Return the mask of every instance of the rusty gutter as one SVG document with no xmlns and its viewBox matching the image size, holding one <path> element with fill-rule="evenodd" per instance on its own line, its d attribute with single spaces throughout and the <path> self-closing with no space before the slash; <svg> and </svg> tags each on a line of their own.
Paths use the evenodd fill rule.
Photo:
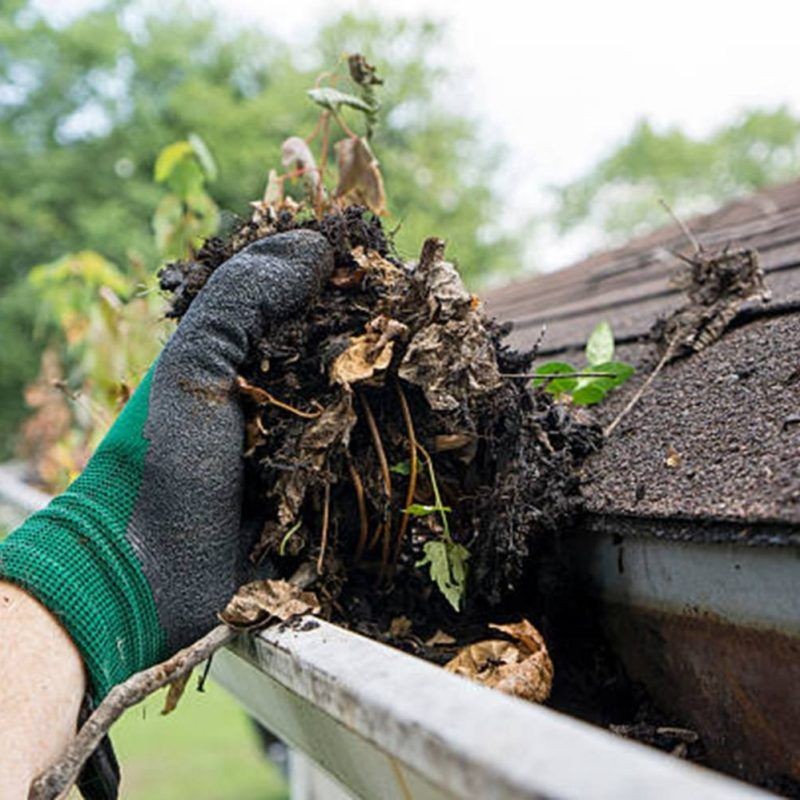
<svg viewBox="0 0 800 800">
<path fill-rule="evenodd" d="M 603 623 L 613 646 L 631 678 L 644 684 L 663 712 L 680 718 L 700 733 L 712 765 L 748 779 L 776 784 L 800 782 L 800 530 L 795 526 L 763 526 L 756 532 L 737 524 L 716 523 L 707 530 L 697 525 L 692 539 L 689 523 L 669 525 L 659 520 L 637 520 L 595 517 L 569 544 L 569 557 L 591 592 L 601 602 Z M 686 535 L 676 537 L 676 528 Z"/>
</svg>

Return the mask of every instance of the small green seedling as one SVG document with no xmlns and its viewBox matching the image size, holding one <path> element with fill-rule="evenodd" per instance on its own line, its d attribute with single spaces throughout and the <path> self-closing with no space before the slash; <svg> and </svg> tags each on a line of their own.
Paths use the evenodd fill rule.
<svg viewBox="0 0 800 800">
<path fill-rule="evenodd" d="M 468 549 L 453 540 L 450 532 L 448 515 L 452 512 L 451 508 L 443 504 L 431 457 L 420 444 L 416 445 L 426 464 L 435 502 L 431 505 L 416 503 L 410 504 L 402 512 L 419 518 L 437 514 L 441 522 L 442 532 L 438 538 L 426 542 L 423 546 L 424 557 L 416 563 L 417 567 L 428 566 L 430 578 L 437 586 L 439 590 L 456 611 L 460 611 L 466 587 L 468 568 L 467 561 L 470 556 Z M 403 461 L 391 467 L 390 471 L 403 475 L 407 475 L 410 468 L 408 462 Z"/>
<path fill-rule="evenodd" d="M 569 398 L 576 405 L 586 406 L 596 404 L 604 400 L 609 392 L 626 382 L 635 373 L 635 368 L 627 363 L 614 360 L 615 343 L 612 329 L 608 322 L 602 321 L 594 329 L 588 339 L 585 350 L 587 365 L 580 370 L 568 362 L 556 361 L 548 362 L 539 366 L 535 371 L 534 386 L 541 387 L 556 398 L 561 400 Z"/>
</svg>

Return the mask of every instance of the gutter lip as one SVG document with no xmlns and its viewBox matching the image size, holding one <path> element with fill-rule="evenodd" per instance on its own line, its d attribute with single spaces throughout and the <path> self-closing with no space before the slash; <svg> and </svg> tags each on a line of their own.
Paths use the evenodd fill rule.
<svg viewBox="0 0 800 800">
<path fill-rule="evenodd" d="M 555 711 L 514 698 L 449 673 L 420 659 L 315 618 L 301 618 L 295 625 L 270 628 L 239 641 L 214 669 L 217 679 L 268 727 L 275 722 L 269 709 L 258 712 L 256 698 L 237 695 L 237 680 L 225 680 L 233 666 L 228 659 L 243 660 L 260 673 L 259 679 L 277 685 L 301 709 L 308 706 L 330 718 L 372 750 L 380 752 L 387 771 L 380 785 L 392 784 L 389 762 L 425 780 L 439 791 L 427 796 L 508 798 L 557 797 L 566 800 L 590 798 L 681 798 L 694 796 L 722 800 L 771 796 L 759 789 L 667 755 Z M 317 761 L 312 733 L 308 725 L 292 743 Z M 348 757 L 341 757 L 338 779 L 347 785 Z"/>
</svg>

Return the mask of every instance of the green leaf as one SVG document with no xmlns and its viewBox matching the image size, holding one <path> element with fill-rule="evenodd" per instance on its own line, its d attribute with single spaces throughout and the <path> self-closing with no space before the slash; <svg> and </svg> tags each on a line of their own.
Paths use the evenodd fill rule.
<svg viewBox="0 0 800 800">
<path fill-rule="evenodd" d="M 187 139 L 204 172 L 206 177 L 210 181 L 214 181 L 218 173 L 216 163 L 209 149 L 203 139 L 197 133 L 191 133 Z"/>
<path fill-rule="evenodd" d="M 606 395 L 606 390 L 595 384 L 590 384 L 575 390 L 572 394 L 572 400 L 575 405 L 584 406 L 593 405 L 602 401 Z"/>
<path fill-rule="evenodd" d="M 408 506 L 403 512 L 404 513 L 414 516 L 427 516 L 436 513 L 448 513 L 452 511 L 451 507 L 438 505 L 427 505 L 415 503 Z"/>
<path fill-rule="evenodd" d="M 591 366 L 591 372 L 605 372 L 609 373 L 609 377 L 594 378 L 586 379 L 589 383 L 600 386 L 606 392 L 623 384 L 634 374 L 635 368 L 626 362 L 609 361 Z"/>
<path fill-rule="evenodd" d="M 589 365 L 593 367 L 594 365 L 612 361 L 614 353 L 614 338 L 612 329 L 610 325 L 607 321 L 601 321 L 594 329 L 590 335 L 586 347 L 586 358 Z"/>
<path fill-rule="evenodd" d="M 182 140 L 173 143 L 163 148 L 156 159 L 154 171 L 154 177 L 155 181 L 161 183 L 167 181 L 181 161 L 194 153 L 193 148 L 189 141 Z"/>
<path fill-rule="evenodd" d="M 407 460 L 398 463 L 390 467 L 390 472 L 401 475 L 406 476 L 410 475 L 410 462 Z"/>
<path fill-rule="evenodd" d="M 192 157 L 182 159 L 176 163 L 166 179 L 166 183 L 172 191 L 182 199 L 194 194 L 203 193 L 204 174 L 197 160 Z"/>
<path fill-rule="evenodd" d="M 577 386 L 577 379 L 573 378 L 565 378 L 561 379 L 557 378 L 548 379 L 546 376 L 556 375 L 562 373 L 572 373 L 576 372 L 576 368 L 572 365 L 566 362 L 553 361 L 543 364 L 536 368 L 535 374 L 543 377 L 537 377 L 533 379 L 533 387 L 544 386 L 547 392 L 557 397 L 570 392 Z"/>
<path fill-rule="evenodd" d="M 307 90 L 307 94 L 317 104 L 324 108 L 335 111 L 342 106 L 348 106 L 368 114 L 374 111 L 374 107 L 360 98 L 354 95 L 342 92 L 336 89 L 329 87 L 321 87 Z"/>
<path fill-rule="evenodd" d="M 465 546 L 443 539 L 426 542 L 423 548 L 424 558 L 417 562 L 418 567 L 429 566 L 431 580 L 435 583 L 441 592 L 455 610 L 459 612 L 466 585 L 466 580 L 468 572 L 467 561 L 471 555 Z"/>
</svg>

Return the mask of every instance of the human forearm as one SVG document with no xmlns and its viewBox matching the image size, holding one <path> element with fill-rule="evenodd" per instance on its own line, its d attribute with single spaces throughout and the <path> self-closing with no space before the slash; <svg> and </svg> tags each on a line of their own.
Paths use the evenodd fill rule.
<svg viewBox="0 0 800 800">
<path fill-rule="evenodd" d="M 5 800 L 26 798 L 30 781 L 57 757 L 75 733 L 79 709 L 85 690 L 85 677 L 81 656 L 69 636 L 52 615 L 39 602 L 15 585 L 0 581 L 0 706 L 3 723 L 0 727 L 0 750 L 3 766 L 0 772 L 0 796 Z"/>
</svg>

